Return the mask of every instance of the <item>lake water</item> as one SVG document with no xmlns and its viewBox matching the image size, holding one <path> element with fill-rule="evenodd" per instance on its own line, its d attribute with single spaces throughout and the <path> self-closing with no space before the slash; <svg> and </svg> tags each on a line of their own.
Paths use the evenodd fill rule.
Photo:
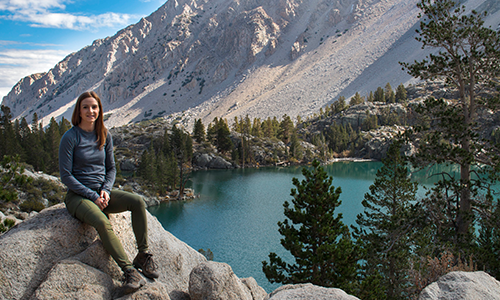
<svg viewBox="0 0 500 300">
<path fill-rule="evenodd" d="M 239 278 L 253 277 L 268 293 L 280 286 L 280 284 L 270 284 L 262 271 L 262 261 L 267 260 L 270 252 L 275 252 L 289 263 L 294 263 L 293 259 L 281 245 L 277 222 L 284 220 L 283 207 L 284 201 L 291 202 L 292 178 L 304 179 L 301 173 L 302 167 L 270 168 L 248 169 L 215 170 L 193 172 L 189 184 L 200 197 L 194 200 L 182 202 L 163 203 L 159 206 L 149 208 L 150 212 L 157 217 L 166 230 L 195 249 L 210 249 L 214 255 L 214 261 L 228 263 Z M 356 215 L 364 210 L 361 202 L 374 180 L 377 171 L 383 164 L 379 162 L 338 162 L 323 167 L 333 179 L 333 185 L 342 189 L 341 199 L 342 203 L 336 211 L 343 214 L 343 222 L 348 225 L 355 224 Z"/>
</svg>

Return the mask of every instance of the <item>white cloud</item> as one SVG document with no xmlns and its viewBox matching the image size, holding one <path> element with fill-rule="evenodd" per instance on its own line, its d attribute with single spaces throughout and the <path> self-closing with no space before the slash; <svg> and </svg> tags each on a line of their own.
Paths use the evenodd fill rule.
<svg viewBox="0 0 500 300">
<path fill-rule="evenodd" d="M 55 66 L 60 61 L 70 53 L 68 51 L 56 50 L 30 50 L 8 49 L 9 50 L 0 51 L 0 100 L 9 93 L 12 88 L 18 81 L 26 76 L 36 73 L 46 72 Z M 0 44 L 5 44 L 5 41 L 0 41 Z"/>
<path fill-rule="evenodd" d="M 1 17 L 5 19 L 30 23 L 30 26 L 36 27 L 53 28 L 59 28 L 77 30 L 94 30 L 103 27 L 111 27 L 128 25 L 131 19 L 136 18 L 134 15 L 113 13 L 111 12 L 98 15 L 88 15 L 72 14 L 64 12 L 66 7 L 65 3 L 71 1 L 65 0 L 0 0 L 0 11 L 4 11 L 9 12 Z"/>
</svg>

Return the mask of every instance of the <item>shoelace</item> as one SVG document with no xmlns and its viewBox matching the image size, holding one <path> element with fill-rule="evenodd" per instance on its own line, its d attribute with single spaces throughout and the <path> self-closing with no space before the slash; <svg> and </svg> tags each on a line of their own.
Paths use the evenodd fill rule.
<svg viewBox="0 0 500 300">
<path fill-rule="evenodd" d="M 157 269 L 157 265 L 154 261 L 151 254 L 147 254 L 143 268 L 147 269 L 147 271 L 152 272 L 150 271 L 155 271 Z"/>
</svg>

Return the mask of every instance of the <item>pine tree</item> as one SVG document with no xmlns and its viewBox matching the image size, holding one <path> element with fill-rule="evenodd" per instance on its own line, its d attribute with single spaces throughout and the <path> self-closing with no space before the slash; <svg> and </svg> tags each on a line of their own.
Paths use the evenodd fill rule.
<svg viewBox="0 0 500 300">
<path fill-rule="evenodd" d="M 370 130 L 378 128 L 378 119 L 376 115 L 371 115 L 367 109 L 366 114 L 366 118 L 363 122 L 361 127 L 363 131 L 370 131 Z"/>
<path fill-rule="evenodd" d="M 481 218 L 478 242 L 479 249 L 477 257 L 479 261 L 478 268 L 485 271 L 496 278 L 498 280 L 500 277 L 500 201 L 496 200 L 496 205 L 491 204 L 490 206 L 495 208 L 491 212 Z M 490 194 L 489 201 L 493 202 Z"/>
<path fill-rule="evenodd" d="M 1 105 L 1 111 L 2 113 L 0 117 L 0 130 L 2 134 L 0 136 L 1 140 L 0 141 L 0 155 L 6 155 L 13 156 L 22 153 L 22 149 L 18 139 L 16 139 L 16 133 L 13 126 L 12 121 L 12 117 L 10 108 L 4 105 Z"/>
<path fill-rule="evenodd" d="M 293 178 L 293 183 L 296 188 L 292 189 L 291 194 L 293 198 L 292 205 L 286 200 L 284 204 L 284 214 L 288 219 L 278 223 L 280 233 L 283 237 L 281 244 L 295 257 L 295 264 L 288 264 L 274 253 L 269 253 L 269 262 L 263 261 L 263 271 L 270 282 L 289 283 L 312 283 L 320 286 L 341 288 L 348 292 L 352 290 L 356 275 L 359 250 L 353 242 L 348 228 L 342 221 L 342 214 L 335 215 L 335 209 L 342 203 L 339 199 L 341 192 L 340 187 L 336 189 L 331 184 L 333 179 L 320 166 L 318 161 L 314 161 L 312 172 L 305 168 L 301 171 L 305 178 L 301 183 L 297 178 Z"/>
<path fill-rule="evenodd" d="M 171 189 L 175 189 L 180 179 L 179 176 L 179 169 L 176 156 L 174 152 L 170 151 L 168 154 L 167 165 L 167 171 L 168 169 L 167 176 L 167 181 L 170 188 Z"/>
<path fill-rule="evenodd" d="M 441 76 L 445 78 L 448 85 L 457 91 L 458 97 L 449 102 L 442 99 L 427 98 L 418 111 L 421 115 L 430 115 L 434 122 L 417 128 L 417 132 L 422 136 L 418 156 L 420 165 L 435 163 L 457 163 L 460 168 L 460 181 L 452 180 L 442 181 L 442 187 L 450 191 L 454 189 L 453 193 L 444 192 L 439 195 L 447 197 L 444 202 L 450 204 L 449 211 L 456 211 L 455 216 L 452 221 L 456 226 L 456 246 L 463 251 L 463 247 L 472 241 L 474 216 L 472 212 L 477 203 L 473 200 L 478 193 L 478 189 L 485 186 L 480 176 L 477 181 L 471 177 L 472 171 L 481 172 L 494 163 L 492 159 L 477 161 L 480 156 L 495 158 L 495 151 L 488 145 L 479 139 L 476 124 L 478 110 L 489 107 L 493 104 L 492 99 L 482 99 L 479 95 L 479 90 L 487 88 L 492 79 L 500 75 L 500 35 L 495 31 L 483 26 L 486 13 L 479 13 L 473 10 L 469 15 L 464 7 L 451 0 L 421 0 L 417 5 L 422 11 L 418 41 L 422 42 L 423 46 L 440 49 L 439 53 L 430 55 L 424 60 L 412 63 L 401 63 L 409 74 L 424 80 L 433 80 Z"/>
<path fill-rule="evenodd" d="M 352 97 L 351 98 L 349 104 L 351 106 L 353 106 L 364 103 L 364 98 L 358 93 L 360 92 L 356 92 L 354 96 Z"/>
<path fill-rule="evenodd" d="M 197 143 L 201 143 L 204 142 L 205 138 L 205 129 L 201 119 L 197 119 L 195 122 L 193 132 L 193 136 L 195 140 Z"/>
<path fill-rule="evenodd" d="M 44 140 L 45 151 L 48 155 L 48 163 L 45 171 L 50 174 L 56 172 L 58 172 L 59 168 L 58 161 L 59 145 L 61 137 L 58 123 L 56 122 L 54 117 L 52 117 L 48 127 L 45 134 L 45 142 Z"/>
<path fill-rule="evenodd" d="M 187 179 L 186 173 L 187 169 L 184 165 L 189 165 L 191 162 L 193 153 L 192 144 L 192 140 L 189 134 L 180 129 L 176 126 L 172 126 L 172 133 L 170 142 L 172 149 L 176 157 L 179 171 L 179 196 L 182 197 Z M 218 123 L 219 126 L 223 123 L 227 125 L 222 119 Z"/>
<path fill-rule="evenodd" d="M 374 102 L 384 102 L 385 104 L 386 100 L 384 91 L 385 90 L 380 87 L 378 87 L 375 92 L 374 95 Z"/>
<path fill-rule="evenodd" d="M 156 167 L 156 157 L 153 146 L 153 142 L 151 142 L 149 148 L 144 150 L 141 156 L 139 165 L 138 169 L 138 173 L 142 178 L 148 182 L 152 183 L 152 189 L 156 188 L 154 187 L 154 180 L 155 182 L 157 168 Z"/>
<path fill-rule="evenodd" d="M 407 97 L 407 93 L 406 89 L 403 84 L 401 84 L 397 87 L 396 92 L 395 99 L 397 103 L 404 103 L 406 102 L 408 98 Z"/>
<path fill-rule="evenodd" d="M 225 153 L 231 150 L 234 146 L 232 141 L 230 137 L 230 131 L 226 121 L 221 118 L 217 123 L 216 134 L 216 146 L 218 151 L 222 153 Z"/>
<path fill-rule="evenodd" d="M 294 158 L 300 161 L 303 157 L 303 148 L 301 144 L 300 140 L 296 132 L 294 132 L 291 137 L 290 144 L 290 155 Z"/>
<path fill-rule="evenodd" d="M 389 82 L 388 82 L 385 87 L 385 91 L 384 92 L 386 103 L 395 103 L 396 101 L 395 93 L 394 92 Z"/>
<path fill-rule="evenodd" d="M 339 99 L 335 102 L 332 105 L 332 110 L 335 114 L 339 113 L 347 108 L 347 106 L 345 102 L 345 97 L 343 96 L 339 96 Z"/>
<path fill-rule="evenodd" d="M 262 137 L 261 123 L 260 118 L 254 118 L 253 124 L 252 126 L 251 135 L 258 138 Z"/>
<path fill-rule="evenodd" d="M 412 181 L 409 177 L 408 163 L 405 157 L 400 154 L 402 142 L 397 140 L 388 148 L 387 156 L 383 161 L 383 167 L 377 171 L 375 181 L 370 187 L 370 192 L 365 194 L 362 204 L 364 208 L 364 212 L 358 215 L 356 222 L 359 227 L 355 229 L 353 234 L 363 245 L 366 263 L 363 267 L 363 281 L 370 282 L 377 278 L 380 286 L 384 291 L 386 299 L 403 299 L 408 298 L 406 294 L 408 284 L 407 273 L 409 269 L 409 260 L 411 253 L 412 235 L 415 225 L 412 219 L 412 205 L 416 200 L 417 183 Z M 376 299 L 380 297 L 377 290 L 373 291 L 364 289 L 359 296 L 363 299 Z"/>
<path fill-rule="evenodd" d="M 49 159 L 47 154 L 43 148 L 43 143 L 44 133 L 39 123 L 37 114 L 34 112 L 31 125 L 31 130 L 26 139 L 24 148 L 26 152 L 26 162 L 34 167 L 35 170 L 40 171 L 45 170 Z"/>
<path fill-rule="evenodd" d="M 285 114 L 279 126 L 279 132 L 278 137 L 287 145 L 290 140 L 290 138 L 294 130 L 294 126 L 293 122 L 289 116 Z"/>
<path fill-rule="evenodd" d="M 269 138 L 270 138 L 274 137 L 273 132 L 274 134 L 273 128 L 272 121 L 270 117 L 268 117 L 262 124 L 262 129 L 264 137 Z"/>
<path fill-rule="evenodd" d="M 72 125 L 71 125 L 70 121 L 69 121 L 63 117 L 59 123 L 59 133 L 61 137 L 63 136 L 66 131 L 70 129 Z"/>
<path fill-rule="evenodd" d="M 367 99 L 368 102 L 374 102 L 375 98 L 374 99 L 374 95 L 372 91 L 370 91 L 368 96 Z"/>
<path fill-rule="evenodd" d="M 163 151 L 159 151 L 156 157 L 156 163 L 155 161 L 156 169 L 156 175 L 154 179 L 156 183 L 156 187 L 159 195 L 165 195 L 168 189 L 168 171 L 167 162 L 163 153 Z"/>
</svg>

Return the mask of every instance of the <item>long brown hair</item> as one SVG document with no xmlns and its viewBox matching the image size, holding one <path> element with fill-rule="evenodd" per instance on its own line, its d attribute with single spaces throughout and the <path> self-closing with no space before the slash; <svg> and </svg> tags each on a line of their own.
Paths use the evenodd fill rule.
<svg viewBox="0 0 500 300">
<path fill-rule="evenodd" d="M 81 103 L 84 99 L 89 98 L 94 98 L 98 103 L 99 109 L 99 113 L 98 117 L 95 122 L 95 130 L 97 138 L 98 147 L 101 151 L 106 141 L 108 131 L 104 125 L 103 116 L 103 110 L 101 101 L 98 95 L 93 91 L 85 92 L 81 94 L 78 98 L 74 108 L 71 121 L 72 121 L 73 126 L 78 126 L 81 122 L 81 118 L 80 114 L 81 108 Z"/>
</svg>

